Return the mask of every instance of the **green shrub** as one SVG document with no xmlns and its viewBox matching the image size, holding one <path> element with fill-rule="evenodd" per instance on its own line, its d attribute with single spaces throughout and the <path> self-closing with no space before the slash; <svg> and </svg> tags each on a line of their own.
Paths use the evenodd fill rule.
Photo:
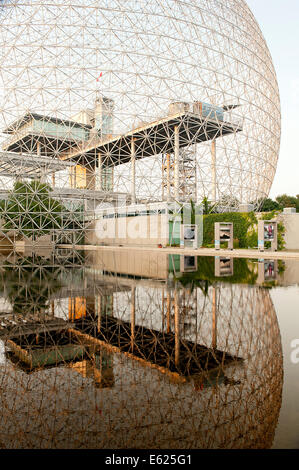
<svg viewBox="0 0 299 470">
<path fill-rule="evenodd" d="M 252 231 L 255 224 L 256 226 L 257 220 L 253 212 L 249 213 L 231 213 L 213 214 L 203 215 L 203 246 L 207 246 L 213 244 L 215 240 L 214 237 L 214 224 L 217 222 L 232 222 L 234 225 L 234 242 L 235 246 L 239 246 L 241 248 L 248 248 L 248 232 L 251 227 Z M 255 245 L 257 247 L 257 237 Z"/>
<path fill-rule="evenodd" d="M 285 247 L 285 241 L 283 235 L 285 232 L 285 227 L 281 222 L 279 223 L 278 224 L 278 251 L 282 251 Z"/>
<path fill-rule="evenodd" d="M 258 236 L 257 229 L 250 231 L 247 235 L 246 240 L 246 244 L 247 248 L 257 248 L 258 246 Z"/>
<path fill-rule="evenodd" d="M 201 257 L 199 259 L 197 272 L 191 273 L 186 273 L 179 278 L 174 278 L 184 286 L 200 286 L 200 283 L 204 281 L 208 282 L 208 286 L 216 282 L 239 283 L 243 283 L 253 285 L 255 284 L 258 276 L 254 263 L 249 260 L 238 258 L 234 258 L 234 268 L 232 276 L 220 278 L 215 276 L 215 257 Z"/>
<path fill-rule="evenodd" d="M 214 237 L 214 224 L 217 222 L 232 222 L 234 225 L 234 248 L 258 248 L 258 229 L 257 227 L 258 221 L 254 213 L 233 213 L 211 214 L 203 216 L 203 247 L 214 247 L 215 240 Z M 285 248 L 285 243 L 283 235 L 285 231 L 284 225 L 280 222 L 278 225 L 278 250 L 281 251 Z M 274 210 L 274 211 L 262 215 L 261 220 L 272 220 L 276 218 L 279 212 Z M 267 249 L 267 244 L 265 246 Z"/>
</svg>

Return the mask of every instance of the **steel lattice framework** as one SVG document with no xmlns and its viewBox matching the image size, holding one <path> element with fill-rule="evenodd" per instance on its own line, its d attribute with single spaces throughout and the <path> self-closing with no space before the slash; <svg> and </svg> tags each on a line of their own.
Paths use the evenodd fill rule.
<svg viewBox="0 0 299 470">
<path fill-rule="evenodd" d="M 81 269 L 72 269 L 39 267 L 29 258 L 1 268 L 0 318 L 1 374 L 0 401 L 1 405 L 0 448 L 15 448 L 271 448 L 281 407 L 283 376 L 282 346 L 279 328 L 269 289 L 253 286 L 215 282 L 205 290 L 190 285 L 184 288 L 179 283 L 119 276 L 98 263 Z"/>
<path fill-rule="evenodd" d="M 115 203 L 120 197 L 124 203 L 167 200 L 172 201 L 201 200 L 205 197 L 222 205 L 256 202 L 268 195 L 275 175 L 280 142 L 280 105 L 276 76 L 268 48 L 253 15 L 243 0 L 126 0 L 92 0 L 59 2 L 43 0 L 3 0 L 0 7 L 0 123 L 1 133 L 0 174 L 3 199 L 7 198 L 16 179 L 27 184 L 33 179 L 49 183 L 55 200 L 63 205 L 55 210 L 64 214 L 59 226 L 69 230 L 83 227 L 82 210 L 91 214 L 96 206 Z M 4 211 L 8 227 L 13 230 L 19 228 L 10 205 L 6 205 Z M 18 210 L 29 217 L 34 211 L 25 198 Z M 53 208 L 51 204 L 43 209 L 51 215 Z M 57 225 L 55 216 L 49 227 Z"/>
</svg>

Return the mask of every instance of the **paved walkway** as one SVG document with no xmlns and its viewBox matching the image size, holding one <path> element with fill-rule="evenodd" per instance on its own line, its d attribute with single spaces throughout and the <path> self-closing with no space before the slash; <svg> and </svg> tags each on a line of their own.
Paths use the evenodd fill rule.
<svg viewBox="0 0 299 470">
<path fill-rule="evenodd" d="M 210 248 L 199 248 L 198 250 L 190 249 L 173 248 L 169 247 L 165 248 L 158 248 L 142 246 L 107 246 L 85 245 L 58 245 L 58 248 L 82 250 L 83 251 L 111 251 L 115 252 L 128 251 L 138 251 L 168 254 L 174 254 L 193 256 L 223 256 L 237 258 L 262 259 L 299 259 L 299 251 L 284 251 L 274 252 L 270 251 L 260 252 L 258 250 L 250 249 L 236 249 L 232 251 L 223 249 L 217 251 L 217 250 Z"/>
</svg>

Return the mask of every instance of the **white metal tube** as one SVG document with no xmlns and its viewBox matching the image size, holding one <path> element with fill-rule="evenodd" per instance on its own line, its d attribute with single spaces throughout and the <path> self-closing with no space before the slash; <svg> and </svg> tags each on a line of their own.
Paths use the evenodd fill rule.
<svg viewBox="0 0 299 470">
<path fill-rule="evenodd" d="M 133 137 L 132 136 L 131 143 L 131 190 L 132 204 L 135 204 L 136 202 L 136 163 L 135 146 L 135 142 Z"/>
<path fill-rule="evenodd" d="M 174 132 L 174 138 L 175 142 L 174 143 L 174 192 L 175 200 L 178 201 L 179 199 L 179 127 L 175 125 Z"/>
<path fill-rule="evenodd" d="M 217 183 L 216 178 L 216 141 L 214 140 L 212 140 L 212 144 L 211 148 L 212 158 L 211 168 L 212 178 L 212 201 L 215 202 L 216 202 L 217 195 L 216 186 Z"/>
<path fill-rule="evenodd" d="M 213 289 L 213 302 L 212 321 L 212 347 L 214 350 L 217 349 L 217 291 L 215 287 Z"/>
<path fill-rule="evenodd" d="M 171 198 L 171 190 L 170 173 L 170 154 L 168 153 L 166 157 L 167 171 L 167 202 L 170 202 Z"/>
<path fill-rule="evenodd" d="M 136 287 L 132 287 L 131 290 L 131 351 L 134 351 L 135 339 L 135 327 L 136 307 Z"/>
<path fill-rule="evenodd" d="M 102 170 L 102 156 L 100 153 L 98 156 L 98 190 L 102 192 L 103 186 L 102 177 L 103 179 Z"/>
<path fill-rule="evenodd" d="M 174 300 L 175 320 L 175 364 L 178 368 L 179 367 L 180 361 L 180 314 L 179 295 L 177 289 L 175 289 L 174 294 Z"/>
</svg>

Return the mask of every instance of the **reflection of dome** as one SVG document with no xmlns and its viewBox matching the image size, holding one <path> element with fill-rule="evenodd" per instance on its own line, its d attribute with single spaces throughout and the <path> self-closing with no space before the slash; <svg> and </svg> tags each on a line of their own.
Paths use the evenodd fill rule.
<svg viewBox="0 0 299 470">
<path fill-rule="evenodd" d="M 75 328 L 80 330 L 90 316 L 100 312 L 119 326 L 120 335 L 97 353 L 96 360 L 91 348 L 89 362 L 83 361 L 64 367 L 60 357 L 60 367 L 37 369 L 31 374 L 27 375 L 9 361 L 2 368 L 0 403 L 2 411 L 1 430 L 2 441 L 8 446 L 33 447 L 166 448 L 271 448 L 281 405 L 283 374 L 281 337 L 274 308 L 268 290 L 261 288 L 221 284 L 210 288 L 206 296 L 199 288 L 192 291 L 171 289 L 153 281 L 127 279 L 123 277 L 113 281 L 113 276 L 107 276 L 98 285 L 97 297 L 77 297 L 75 292 L 79 285 L 74 287 L 74 297 L 65 303 L 65 299 L 56 299 L 55 310 L 60 313 L 64 310 L 75 322 Z M 158 351 L 155 335 L 149 333 L 168 330 L 176 334 L 178 324 L 175 319 L 179 311 L 180 338 L 188 344 L 197 343 L 210 348 L 214 340 L 218 349 L 244 359 L 244 363 L 234 362 L 222 368 L 189 379 L 167 372 L 166 367 L 157 367 L 153 360 L 145 355 L 145 351 Z M 144 345 L 135 353 L 119 353 L 116 344 L 123 348 L 133 330 L 134 323 L 136 332 L 143 325 Z M 81 338 L 90 345 L 104 324 L 96 315 L 87 336 Z M 49 345 L 54 344 L 57 333 L 52 333 Z M 190 348 L 190 357 L 196 358 L 195 348 Z M 52 350 L 48 348 L 43 357 L 48 359 Z M 35 336 L 30 339 L 33 348 L 36 341 Z M 165 353 L 171 356 L 173 352 L 166 349 Z"/>
<path fill-rule="evenodd" d="M 215 300 L 217 316 L 217 349 L 246 359 L 243 367 L 239 364 L 230 365 L 224 369 L 225 376 L 231 378 L 233 383 L 224 385 L 218 375 L 218 387 L 204 387 L 197 400 L 193 390 L 189 385 L 183 386 L 166 385 L 165 381 L 149 370 L 139 371 L 139 367 L 123 359 L 120 366 L 126 370 L 127 380 L 130 385 L 123 383 L 124 389 L 121 394 L 125 404 L 123 428 L 127 431 L 122 435 L 122 439 L 131 439 L 131 446 L 135 438 L 142 445 L 149 441 L 149 447 L 163 447 L 194 448 L 201 447 L 264 448 L 271 447 L 280 410 L 283 378 L 282 373 L 282 350 L 280 334 L 275 311 L 268 290 L 237 285 L 220 285 L 215 288 L 210 288 L 208 296 L 204 296 L 199 289 L 192 293 L 183 291 L 177 294 L 181 313 L 182 337 L 210 347 L 213 341 L 213 306 Z M 166 315 L 167 305 L 167 294 L 163 303 L 160 291 L 154 288 L 145 289 L 137 285 L 136 296 L 136 324 L 157 330 L 161 324 L 161 301 Z M 131 294 L 124 292 L 114 295 L 115 315 L 126 321 L 130 321 L 131 313 Z M 127 429 L 128 424 L 126 416 L 132 392 L 131 400 L 135 403 L 135 413 L 141 413 L 136 422 L 137 432 Z M 145 402 L 148 427 L 143 434 L 140 430 L 144 404 Z M 213 383 L 213 374 L 207 378 L 207 383 Z M 132 385 L 139 387 L 138 392 L 130 390 Z M 170 295 L 170 299 L 176 299 L 173 290 Z M 121 445 L 116 437 L 115 446 Z M 172 315 L 172 327 L 174 332 L 174 319 Z M 173 316 L 175 307 L 170 307 Z M 232 384 L 236 382 L 241 382 L 236 387 Z"/>
<path fill-rule="evenodd" d="M 132 2 L 95 0 L 76 2 L 69 0 L 63 2 L 36 0 L 3 0 L 0 10 L 0 80 L 3 91 L 0 97 L 0 126 L 2 131 L 29 111 L 55 119 L 46 122 L 36 117 L 34 132 L 42 133 L 58 124 L 67 126 L 69 147 L 75 139 L 84 141 L 88 129 L 69 124 L 69 120 L 83 124 L 89 124 L 97 90 L 108 99 L 104 103 L 111 111 L 102 123 L 102 132 L 108 134 L 120 134 L 183 109 L 199 110 L 198 104 L 188 109 L 189 103 L 202 102 L 219 108 L 206 108 L 221 122 L 238 123 L 228 135 L 217 138 L 217 198 L 232 196 L 243 202 L 255 200 L 268 194 L 275 174 L 280 138 L 280 110 L 278 90 L 275 73 L 269 51 L 254 17 L 243 0 L 207 2 L 203 0 L 176 1 L 142 0 Z M 161 169 L 151 178 L 149 170 L 156 168 L 157 156 L 137 163 L 138 179 L 137 194 L 161 198 Z M 198 166 L 197 175 L 200 196 L 212 197 L 211 153 L 209 141 L 196 146 Z M 115 190 L 128 186 L 129 173 L 124 164 L 115 169 Z M 191 160 L 193 148 L 185 158 Z M 66 137 L 63 143 L 59 140 L 60 147 L 66 146 Z"/>
</svg>

